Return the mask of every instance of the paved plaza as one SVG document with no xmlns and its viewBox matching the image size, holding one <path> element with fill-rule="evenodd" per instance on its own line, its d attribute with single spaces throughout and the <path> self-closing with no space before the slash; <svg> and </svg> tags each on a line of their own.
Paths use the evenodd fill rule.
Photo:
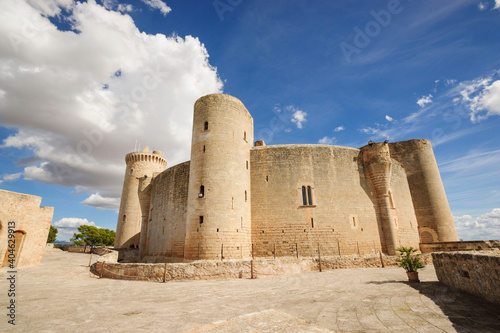
<svg viewBox="0 0 500 333">
<path fill-rule="evenodd" d="M 16 327 L 7 324 L 8 289 L 7 268 L 0 269 L 1 317 L 0 331 L 35 332 L 265 332 L 500 332 L 500 307 L 477 298 L 448 288 L 438 282 L 432 265 L 420 272 L 421 284 L 408 284 L 402 268 L 375 268 L 334 270 L 265 278 L 216 281 L 198 281 L 162 283 L 100 279 L 88 273 L 89 255 L 55 250 L 45 256 L 41 265 L 18 269 L 16 279 Z"/>
</svg>

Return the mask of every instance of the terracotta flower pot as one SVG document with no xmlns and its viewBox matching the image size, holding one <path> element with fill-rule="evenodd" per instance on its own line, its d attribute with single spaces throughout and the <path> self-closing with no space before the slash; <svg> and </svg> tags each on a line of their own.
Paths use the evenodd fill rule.
<svg viewBox="0 0 500 333">
<path fill-rule="evenodd" d="M 418 275 L 418 272 L 406 272 L 408 277 L 409 282 L 420 282 Z"/>
</svg>

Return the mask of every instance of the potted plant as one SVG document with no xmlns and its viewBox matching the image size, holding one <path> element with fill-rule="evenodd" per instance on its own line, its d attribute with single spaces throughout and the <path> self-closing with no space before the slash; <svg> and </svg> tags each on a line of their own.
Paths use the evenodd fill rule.
<svg viewBox="0 0 500 333">
<path fill-rule="evenodd" d="M 396 259 L 396 262 L 398 262 L 399 266 L 405 269 L 408 277 L 409 282 L 420 282 L 417 270 L 424 267 L 424 266 L 420 259 L 419 254 L 416 254 L 417 250 L 412 247 L 400 247 L 396 249 L 400 254 L 400 258 Z"/>
</svg>

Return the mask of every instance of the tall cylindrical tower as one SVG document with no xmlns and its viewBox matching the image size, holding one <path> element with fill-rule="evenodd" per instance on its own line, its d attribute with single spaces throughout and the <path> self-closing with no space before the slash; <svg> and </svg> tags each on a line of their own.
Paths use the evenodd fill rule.
<svg viewBox="0 0 500 333">
<path fill-rule="evenodd" d="M 365 168 L 372 183 L 375 190 L 378 208 L 378 223 L 382 226 L 383 236 L 381 240 L 387 254 L 392 255 L 396 255 L 397 241 L 397 237 L 395 227 L 393 222 L 389 191 L 390 191 L 391 171 L 392 164 L 388 145 L 385 143 L 373 143 L 361 148 Z"/>
<path fill-rule="evenodd" d="M 194 111 L 187 216 L 185 252 L 185 259 L 192 260 L 202 259 L 207 260 L 248 258 L 251 254 L 250 158 L 250 151 L 253 141 L 253 119 L 241 101 L 231 96 L 220 94 L 203 96 L 195 102 Z"/>
<path fill-rule="evenodd" d="M 139 179 L 143 177 L 152 177 L 153 173 L 163 171 L 167 165 L 167 161 L 161 156 L 161 152 L 155 151 L 150 154 L 147 145 L 142 152 L 135 152 L 127 154 L 125 158 L 126 164 L 126 170 L 124 180 L 116 232 L 114 248 L 125 248 L 136 247 L 139 245 L 142 218 L 139 196 Z"/>
<path fill-rule="evenodd" d="M 391 156 L 403 164 L 405 167 L 417 219 L 421 241 L 422 243 L 439 242 L 458 241 L 458 237 L 449 205 L 433 151 L 431 144 L 428 140 L 419 139 L 397 142 L 390 144 L 390 148 Z"/>
</svg>

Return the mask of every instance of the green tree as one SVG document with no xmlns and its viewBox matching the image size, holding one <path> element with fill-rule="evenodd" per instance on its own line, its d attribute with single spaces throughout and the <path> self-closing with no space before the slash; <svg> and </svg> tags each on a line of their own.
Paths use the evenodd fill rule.
<svg viewBox="0 0 500 333">
<path fill-rule="evenodd" d="M 75 233 L 71 240 L 74 244 L 79 245 L 91 246 L 91 251 L 92 253 L 95 246 L 109 246 L 113 245 L 115 237 L 115 231 L 107 229 L 103 229 L 92 226 L 86 225 L 82 225 L 78 227 L 79 233 Z"/>
<path fill-rule="evenodd" d="M 47 240 L 47 243 L 53 243 L 55 242 L 58 231 L 58 230 L 55 226 L 54 228 L 51 224 Z"/>
</svg>

